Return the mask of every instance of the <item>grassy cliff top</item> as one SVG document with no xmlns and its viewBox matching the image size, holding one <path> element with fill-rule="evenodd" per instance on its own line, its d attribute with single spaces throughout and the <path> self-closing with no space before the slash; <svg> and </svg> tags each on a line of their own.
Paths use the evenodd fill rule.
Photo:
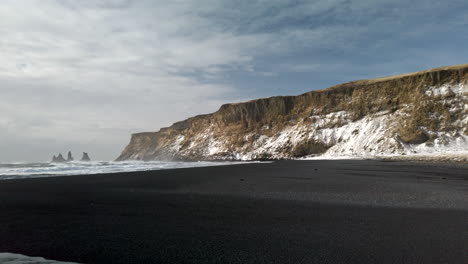
<svg viewBox="0 0 468 264">
<path fill-rule="evenodd" d="M 358 85 L 360 84 L 365 85 L 393 80 L 406 77 L 410 77 L 424 74 L 433 72 L 446 71 L 448 70 L 453 71 L 457 70 L 468 69 L 468 64 L 458 64 L 460 65 L 456 65 L 440 67 L 416 72 L 403 74 L 396 75 L 383 77 L 380 77 L 372 79 L 360 80 L 349 82 L 347 83 L 352 83 Z M 342 84 L 340 84 L 330 87 L 331 88 L 341 85 Z"/>
<path fill-rule="evenodd" d="M 449 71 L 468 70 L 468 64 L 460 64 L 458 65 L 446 66 L 410 73 L 389 76 L 374 78 L 373 79 L 357 80 L 339 84 L 326 88 L 307 92 L 304 94 L 312 93 L 316 92 L 329 91 L 345 86 L 365 86 L 379 83 L 384 82 L 391 81 L 404 78 L 420 76 L 428 73 L 432 73 L 444 71 Z M 227 105 L 237 105 L 246 103 L 253 102 L 264 99 L 269 99 L 267 98 L 261 98 L 259 99 L 254 99 L 246 101 L 226 104 Z M 274 96 L 269 98 L 282 97 L 294 97 L 292 96 Z"/>
</svg>

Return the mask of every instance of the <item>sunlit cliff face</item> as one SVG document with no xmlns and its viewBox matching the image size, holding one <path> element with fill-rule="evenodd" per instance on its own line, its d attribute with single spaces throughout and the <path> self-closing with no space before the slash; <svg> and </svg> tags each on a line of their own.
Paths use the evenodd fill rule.
<svg viewBox="0 0 468 264">
<path fill-rule="evenodd" d="M 131 159 L 233 159 L 237 160 L 290 158 L 314 155 L 329 155 L 333 156 L 348 155 L 366 156 L 461 152 L 468 152 L 468 65 L 462 65 L 405 75 L 347 83 L 323 90 L 316 91 L 293 97 L 277 97 L 255 100 L 244 103 L 223 105 L 220 110 L 212 114 L 192 118 L 175 124 L 158 132 L 134 134 L 131 141 L 118 159 Z"/>
</svg>

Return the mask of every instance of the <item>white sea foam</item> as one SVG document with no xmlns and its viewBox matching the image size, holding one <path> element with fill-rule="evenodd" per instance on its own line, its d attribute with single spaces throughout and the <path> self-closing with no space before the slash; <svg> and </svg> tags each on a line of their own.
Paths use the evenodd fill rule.
<svg viewBox="0 0 468 264">
<path fill-rule="evenodd" d="M 76 263 L 68 262 L 64 262 L 49 260 L 45 259 L 41 257 L 29 257 L 24 255 L 9 253 L 0 253 L 0 263 L 3 264 L 78 264 Z"/>
<path fill-rule="evenodd" d="M 210 162 L 206 161 L 200 162 L 174 162 L 152 161 L 145 162 L 143 161 L 121 161 L 117 162 L 111 161 L 100 161 L 86 162 L 72 161 L 74 162 L 60 163 L 4 163 L 0 164 L 0 180 L 10 179 L 38 177 L 57 176 L 110 173 L 139 171 L 156 170 L 183 168 L 198 167 L 215 166 L 237 164 L 242 162 Z"/>
</svg>

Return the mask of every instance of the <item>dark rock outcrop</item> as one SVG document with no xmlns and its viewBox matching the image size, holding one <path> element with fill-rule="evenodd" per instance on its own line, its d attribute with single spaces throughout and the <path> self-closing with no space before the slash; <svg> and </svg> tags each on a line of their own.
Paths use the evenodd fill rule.
<svg viewBox="0 0 468 264">
<path fill-rule="evenodd" d="M 83 157 L 82 155 L 81 161 L 90 161 L 90 158 L 88 154 L 89 153 L 83 152 Z"/>
<path fill-rule="evenodd" d="M 70 150 L 68 153 L 67 160 L 67 162 L 73 161 L 74 160 L 72 154 Z"/>
<path fill-rule="evenodd" d="M 62 155 L 63 154 L 59 153 L 58 156 L 55 156 L 54 154 L 52 161 L 53 162 L 66 162 L 66 161 Z"/>
</svg>

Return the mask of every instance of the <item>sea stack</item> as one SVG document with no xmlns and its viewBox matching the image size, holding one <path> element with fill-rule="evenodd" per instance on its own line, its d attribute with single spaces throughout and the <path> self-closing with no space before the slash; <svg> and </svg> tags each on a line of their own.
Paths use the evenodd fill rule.
<svg viewBox="0 0 468 264">
<path fill-rule="evenodd" d="M 84 152 L 83 151 L 83 155 L 81 161 L 90 161 L 90 157 L 89 157 L 88 153 Z"/>
<path fill-rule="evenodd" d="M 66 159 L 67 162 L 72 161 L 74 160 L 72 154 L 70 150 L 68 153 L 67 161 Z"/>
<path fill-rule="evenodd" d="M 53 158 L 52 162 L 66 162 L 66 161 L 63 157 L 61 153 L 60 152 L 58 156 L 53 156 Z"/>
</svg>

